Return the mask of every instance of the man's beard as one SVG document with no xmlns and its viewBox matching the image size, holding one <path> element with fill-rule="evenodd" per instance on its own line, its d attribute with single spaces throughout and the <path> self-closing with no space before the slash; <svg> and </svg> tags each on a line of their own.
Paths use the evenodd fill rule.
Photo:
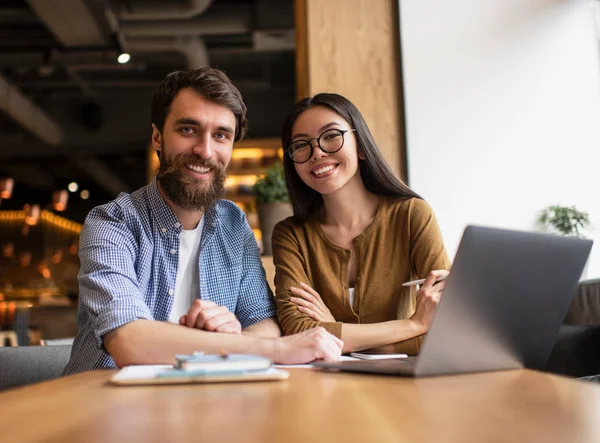
<svg viewBox="0 0 600 443">
<path fill-rule="evenodd" d="M 166 160 L 163 148 L 160 158 L 160 166 L 156 175 L 161 188 L 168 199 L 176 205 L 188 211 L 204 211 L 219 200 L 223 193 L 226 176 L 225 168 L 212 160 L 203 160 L 192 153 L 180 153 L 171 161 Z M 201 180 L 182 172 L 187 165 L 210 168 L 212 177 L 208 180 Z"/>
</svg>

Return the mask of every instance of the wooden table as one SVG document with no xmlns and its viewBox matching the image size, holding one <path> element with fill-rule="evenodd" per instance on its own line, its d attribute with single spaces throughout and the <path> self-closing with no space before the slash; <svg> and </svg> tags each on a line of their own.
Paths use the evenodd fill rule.
<svg viewBox="0 0 600 443">
<path fill-rule="evenodd" d="M 115 387 L 106 383 L 113 371 L 94 371 L 0 393 L 0 442 L 261 442 L 303 443 L 318 442 L 498 442 L 549 443 L 600 442 L 600 386 L 526 370 L 422 379 L 414 379 L 380 376 L 325 373 L 309 369 L 293 369 L 288 381 L 237 384 L 136 387 Z"/>
</svg>

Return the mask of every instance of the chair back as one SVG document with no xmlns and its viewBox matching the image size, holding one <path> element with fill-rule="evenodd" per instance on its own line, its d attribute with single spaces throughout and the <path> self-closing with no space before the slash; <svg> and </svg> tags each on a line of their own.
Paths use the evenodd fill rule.
<svg viewBox="0 0 600 443">
<path fill-rule="evenodd" d="M 565 319 L 564 323 L 572 325 L 591 325 L 600 326 L 600 279 L 580 281 L 577 290 Z"/>
<path fill-rule="evenodd" d="M 0 390 L 25 385 L 59 377 L 69 360 L 72 346 L 66 345 L 64 346 L 31 346 L 9 347 L 0 348 Z"/>
</svg>

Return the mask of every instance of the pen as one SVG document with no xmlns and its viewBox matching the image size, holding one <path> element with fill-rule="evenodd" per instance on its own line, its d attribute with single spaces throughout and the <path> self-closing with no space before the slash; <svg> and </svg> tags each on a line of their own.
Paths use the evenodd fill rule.
<svg viewBox="0 0 600 443">
<path fill-rule="evenodd" d="M 420 280 L 416 280 L 403 283 L 402 286 L 409 286 L 420 285 L 424 283 L 425 281 L 425 279 L 418 279 Z M 449 274 L 442 276 L 437 278 L 435 282 L 436 283 L 447 279 L 449 275 Z"/>
</svg>

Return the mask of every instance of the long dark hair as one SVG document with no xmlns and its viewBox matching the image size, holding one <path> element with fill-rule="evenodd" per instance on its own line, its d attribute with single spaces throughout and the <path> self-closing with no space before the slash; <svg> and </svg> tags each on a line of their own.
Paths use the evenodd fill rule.
<svg viewBox="0 0 600 443">
<path fill-rule="evenodd" d="M 322 106 L 331 109 L 342 117 L 355 129 L 358 152 L 363 154 L 365 160 L 359 160 L 359 169 L 361 177 L 367 190 L 375 195 L 405 198 L 421 198 L 396 176 L 383 157 L 362 115 L 356 106 L 346 98 L 338 94 L 328 93 L 321 93 L 311 97 L 305 98 L 297 102 L 284 122 L 282 134 L 283 147 L 287 150 L 291 143 L 293 125 L 298 117 L 305 111 L 316 106 Z M 284 169 L 286 182 L 293 209 L 294 216 L 304 221 L 317 215 L 323 204 L 322 195 L 305 184 L 296 172 L 293 162 L 286 151 L 284 158 Z"/>
</svg>

